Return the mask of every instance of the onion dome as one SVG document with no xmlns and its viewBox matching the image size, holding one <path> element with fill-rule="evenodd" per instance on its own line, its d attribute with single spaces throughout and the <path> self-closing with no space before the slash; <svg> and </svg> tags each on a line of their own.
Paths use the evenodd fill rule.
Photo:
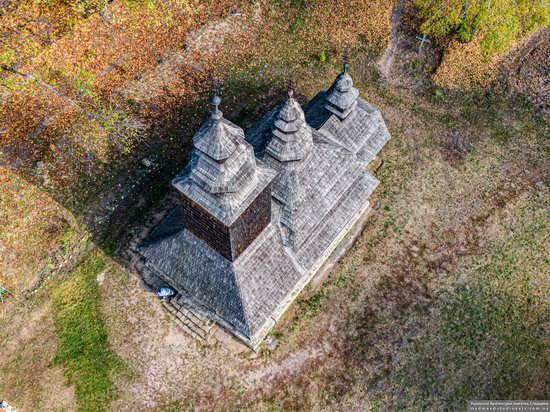
<svg viewBox="0 0 550 412">
<path fill-rule="evenodd" d="M 290 87 L 288 91 L 288 98 L 281 106 L 273 126 L 271 139 L 266 147 L 265 152 L 281 162 L 296 161 L 303 159 L 311 149 L 313 143 L 312 136 L 312 131 L 309 125 L 306 124 L 304 113 L 299 103 L 293 97 L 293 89 Z"/>
<path fill-rule="evenodd" d="M 343 66 L 343 71 L 340 73 L 331 87 L 327 92 L 325 99 L 326 99 L 325 108 L 343 120 L 352 112 L 356 105 L 356 100 L 359 95 L 359 91 L 353 87 L 353 81 L 348 72 L 349 64 L 346 62 Z"/>
</svg>

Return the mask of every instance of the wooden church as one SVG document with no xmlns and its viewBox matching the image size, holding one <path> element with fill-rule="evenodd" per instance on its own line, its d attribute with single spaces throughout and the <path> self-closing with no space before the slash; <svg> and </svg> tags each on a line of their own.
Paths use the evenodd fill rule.
<svg viewBox="0 0 550 412">
<path fill-rule="evenodd" d="M 330 88 L 317 94 L 303 109 L 295 99 L 291 88 L 286 100 L 264 116 L 246 135 L 240 127 L 225 119 L 219 108 L 221 100 L 217 95 L 212 98 L 213 113 L 194 136 L 188 165 L 171 182 L 180 199 L 179 205 L 149 235 L 139 247 L 148 274 L 160 279 L 178 292 L 178 297 L 189 309 L 209 318 L 255 350 L 276 322 L 353 226 L 369 210 L 369 197 L 380 182 L 367 171 L 367 167 L 390 137 L 380 112 L 360 97 L 346 66 Z"/>
</svg>

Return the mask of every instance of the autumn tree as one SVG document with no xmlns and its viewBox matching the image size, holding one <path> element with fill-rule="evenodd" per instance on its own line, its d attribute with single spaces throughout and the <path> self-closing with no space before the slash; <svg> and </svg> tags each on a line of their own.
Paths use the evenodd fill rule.
<svg viewBox="0 0 550 412">
<path fill-rule="evenodd" d="M 451 36 L 464 43 L 470 42 L 475 36 L 480 36 L 482 49 L 485 54 L 491 54 L 505 51 L 514 40 L 520 39 L 539 27 L 547 27 L 550 23 L 550 4 L 545 0 L 414 0 L 419 12 L 419 16 L 422 22 L 420 28 L 420 33 L 440 39 Z"/>
</svg>

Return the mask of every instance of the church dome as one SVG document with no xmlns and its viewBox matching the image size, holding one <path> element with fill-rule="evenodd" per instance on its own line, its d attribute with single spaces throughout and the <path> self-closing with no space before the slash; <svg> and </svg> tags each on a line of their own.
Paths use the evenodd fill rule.
<svg viewBox="0 0 550 412">
<path fill-rule="evenodd" d="M 349 65 L 346 62 L 343 67 L 343 71 L 338 76 L 329 90 L 327 91 L 325 108 L 337 116 L 342 120 L 346 118 L 351 113 L 355 107 L 357 98 L 359 95 L 359 91 L 353 87 L 353 81 L 348 72 Z"/>
<path fill-rule="evenodd" d="M 266 148 L 266 153 L 281 162 L 295 161 L 303 159 L 311 148 L 312 144 L 312 130 L 306 122 L 304 113 L 299 103 L 293 97 L 293 89 L 289 88 L 287 100 L 281 105 L 274 123 L 271 139 Z"/>
</svg>

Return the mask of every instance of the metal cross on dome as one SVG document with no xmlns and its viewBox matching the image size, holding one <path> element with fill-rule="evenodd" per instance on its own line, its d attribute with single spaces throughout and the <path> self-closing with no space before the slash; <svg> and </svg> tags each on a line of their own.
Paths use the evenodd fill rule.
<svg viewBox="0 0 550 412">
<path fill-rule="evenodd" d="M 287 94 L 289 99 L 291 99 L 293 96 L 295 88 L 295 84 L 292 78 L 289 78 L 287 81 Z"/>
<path fill-rule="evenodd" d="M 213 113 L 214 115 L 218 115 L 219 113 L 219 109 L 218 107 L 221 103 L 221 99 L 215 91 L 211 99 L 211 103 L 213 107 Z"/>
<path fill-rule="evenodd" d="M 219 109 L 219 106 L 221 103 L 220 93 L 221 89 L 220 85 L 214 77 L 210 73 L 207 78 L 207 82 L 212 90 L 212 96 L 210 102 L 213 107 L 212 112 L 213 117 L 218 121 L 221 117 L 221 113 Z"/>
<path fill-rule="evenodd" d="M 344 62 L 343 65 L 343 73 L 346 74 L 349 68 L 349 64 L 348 62 Z"/>
<path fill-rule="evenodd" d="M 342 69 L 344 74 L 346 74 L 348 70 L 350 65 L 349 62 L 349 54 L 346 50 L 346 52 L 344 52 L 342 60 Z"/>
<path fill-rule="evenodd" d="M 210 73 L 207 77 L 206 82 L 208 88 L 212 91 L 213 95 L 218 95 L 218 97 L 221 93 L 221 86 L 217 79 L 211 74 Z"/>
</svg>

